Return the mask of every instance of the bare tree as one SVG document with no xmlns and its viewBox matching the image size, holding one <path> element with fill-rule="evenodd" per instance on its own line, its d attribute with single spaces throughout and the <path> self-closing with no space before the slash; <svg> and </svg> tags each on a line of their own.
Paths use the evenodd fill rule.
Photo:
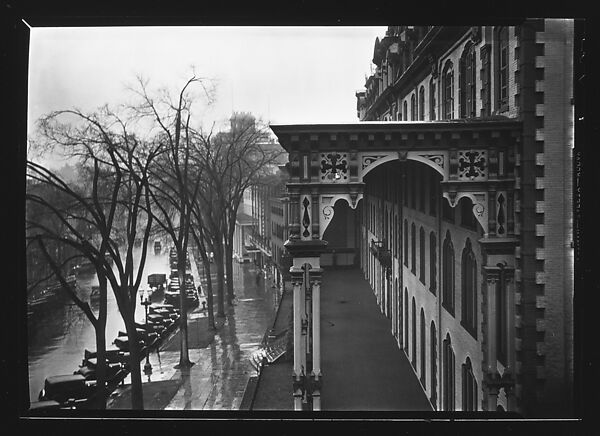
<svg viewBox="0 0 600 436">
<path fill-rule="evenodd" d="M 192 116 L 192 107 L 195 97 L 190 91 L 191 85 L 198 84 L 202 87 L 209 103 L 212 99 L 211 92 L 205 85 L 205 80 L 193 75 L 180 90 L 174 101 L 169 91 L 163 90 L 156 99 L 147 89 L 148 82 L 138 76 L 138 87 L 133 90 L 141 98 L 141 103 L 133 107 L 140 118 L 151 120 L 158 132 L 156 139 L 161 145 L 165 152 L 151 168 L 151 187 L 150 192 L 153 202 L 151 212 L 157 223 L 171 238 L 177 254 L 177 268 L 179 281 L 181 318 L 180 325 L 181 348 L 178 367 L 188 367 L 194 364 L 189 360 L 189 351 L 187 321 L 187 300 L 186 263 L 190 239 L 192 206 L 195 202 L 200 188 L 200 179 L 192 168 L 194 131 L 191 126 Z"/>
<path fill-rule="evenodd" d="M 30 228 L 38 230 L 37 240 L 44 251 L 44 239 L 53 239 L 76 249 L 94 264 L 99 279 L 101 299 L 105 301 L 107 284 L 111 286 L 129 338 L 132 388 L 132 409 L 143 409 L 143 401 L 140 364 L 141 351 L 134 318 L 137 299 L 137 291 L 140 285 L 147 252 L 147 243 L 152 225 L 152 215 L 147 213 L 150 207 L 148 175 L 151 163 L 161 152 L 160 144 L 149 144 L 128 131 L 128 120 L 104 106 L 98 113 L 86 114 L 78 110 L 56 111 L 42 118 L 39 123 L 42 145 L 50 150 L 63 150 L 72 159 L 90 168 L 91 184 L 83 191 L 74 189 L 54 174 L 51 170 L 31 161 L 27 161 L 28 177 L 59 191 L 70 198 L 72 205 L 69 209 L 59 209 L 45 198 L 31 194 L 27 194 L 27 201 L 35 203 L 48 210 L 63 223 L 68 230 L 64 235 L 54 234 L 38 222 L 28 221 Z M 96 329 L 98 361 L 104 362 L 106 309 L 105 303 L 101 303 L 101 313 L 96 320 L 87 303 L 71 297 L 86 314 Z M 141 253 L 136 265 L 133 253 L 134 243 L 140 232 L 143 241 Z M 95 238 L 90 238 L 78 231 L 76 222 L 82 222 L 94 230 Z M 54 262 L 53 267 L 60 280 L 59 272 Z M 45 250 L 50 262 L 52 255 Z"/>
<path fill-rule="evenodd" d="M 267 127 L 255 121 L 254 117 L 244 114 L 234 114 L 231 120 L 231 130 L 214 136 L 214 140 L 210 140 L 210 136 L 203 138 L 205 148 L 212 150 L 212 153 L 206 153 L 205 169 L 212 179 L 212 184 L 216 190 L 220 210 L 222 213 L 221 226 L 218 227 L 221 234 L 214 238 L 214 244 L 216 249 L 215 256 L 218 274 L 226 278 L 226 292 L 227 302 L 231 305 L 234 297 L 233 280 L 233 240 L 238 209 L 246 189 L 259 182 L 260 178 L 275 171 L 275 167 L 284 150 L 277 144 L 268 141 Z"/>
</svg>

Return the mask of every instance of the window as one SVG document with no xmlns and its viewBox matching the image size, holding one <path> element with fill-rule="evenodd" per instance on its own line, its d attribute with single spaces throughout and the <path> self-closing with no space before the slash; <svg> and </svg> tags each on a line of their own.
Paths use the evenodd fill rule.
<svg viewBox="0 0 600 436">
<path fill-rule="evenodd" d="M 468 43 L 465 48 L 460 59 L 459 72 L 459 98 L 460 114 L 461 118 L 468 118 L 476 116 L 476 96 L 475 92 L 476 88 L 476 76 L 475 55 L 474 44 Z"/>
<path fill-rule="evenodd" d="M 448 230 L 443 246 L 443 291 L 442 305 L 445 307 L 448 312 L 454 315 L 454 294 L 455 278 L 454 251 L 450 233 Z"/>
<path fill-rule="evenodd" d="M 508 51 L 508 27 L 501 27 L 497 29 L 497 66 L 496 70 L 497 92 L 497 98 L 499 111 L 503 111 L 507 110 L 508 102 L 508 58 L 509 60 Z"/>
<path fill-rule="evenodd" d="M 408 120 L 408 116 L 407 112 L 408 112 L 407 106 L 407 102 L 406 99 L 403 103 L 403 120 L 406 121 Z"/>
<path fill-rule="evenodd" d="M 462 411 L 477 411 L 477 382 L 473 373 L 470 357 L 467 357 L 466 362 L 462 366 Z"/>
<path fill-rule="evenodd" d="M 411 97 L 411 121 L 413 121 L 417 120 L 417 116 L 416 97 L 414 93 L 413 93 Z"/>
<path fill-rule="evenodd" d="M 444 119 L 450 119 L 454 118 L 454 113 L 453 109 L 454 101 L 454 79 L 453 66 L 452 62 L 448 60 L 445 65 L 443 71 L 442 77 L 443 83 L 443 111 Z"/>
<path fill-rule="evenodd" d="M 416 308 L 415 299 L 413 296 L 412 301 L 412 345 L 411 362 L 412 366 L 416 369 L 416 349 L 417 345 L 416 326 Z"/>
<path fill-rule="evenodd" d="M 431 389 L 431 395 L 430 400 L 434 407 L 437 408 L 437 347 L 436 328 L 434 323 L 432 320 L 430 328 L 430 360 L 431 358 L 430 367 Z"/>
<path fill-rule="evenodd" d="M 425 232 L 422 226 L 420 227 L 419 238 L 419 278 L 421 282 L 424 286 L 426 283 L 425 274 L 426 268 L 426 264 L 425 259 L 426 261 L 425 244 Z"/>
<path fill-rule="evenodd" d="M 404 298 L 404 345 L 404 350 L 408 351 L 409 337 L 409 314 L 408 297 L 408 293 L 406 288 L 405 287 Z"/>
<path fill-rule="evenodd" d="M 434 294 L 436 294 L 437 283 L 437 279 L 436 277 L 437 273 L 436 269 L 437 261 L 437 250 L 436 252 L 437 239 L 436 234 L 432 231 L 430 234 L 430 269 L 429 267 L 430 275 L 430 285 L 429 290 Z"/>
<path fill-rule="evenodd" d="M 408 224 L 406 218 L 404 221 L 404 230 L 403 234 L 404 248 L 404 264 L 408 269 L 408 257 L 409 259 L 408 245 L 409 241 L 408 240 Z"/>
<path fill-rule="evenodd" d="M 411 226 L 411 272 L 416 275 L 416 228 L 414 223 L 412 223 Z"/>
<path fill-rule="evenodd" d="M 490 56 L 490 45 L 488 43 L 482 47 L 480 51 L 481 65 L 481 102 L 482 106 L 481 111 L 481 116 L 490 116 L 491 112 L 491 79 Z"/>
<path fill-rule="evenodd" d="M 421 335 L 420 354 L 420 380 L 422 385 L 425 390 L 426 388 L 426 328 L 425 317 L 423 309 L 421 309 L 420 316 L 420 331 Z"/>
<path fill-rule="evenodd" d="M 435 82 L 433 78 L 430 79 L 429 88 L 429 103 L 430 107 L 429 110 L 429 114 L 430 120 L 436 120 L 436 86 Z"/>
<path fill-rule="evenodd" d="M 453 411 L 455 408 L 455 396 L 454 392 L 455 380 L 455 357 L 451 344 L 451 340 L 448 333 L 443 343 L 443 360 L 442 367 L 443 377 L 442 381 L 443 385 L 443 411 Z"/>
<path fill-rule="evenodd" d="M 424 86 L 421 86 L 419 91 L 419 95 L 418 108 L 419 115 L 418 119 L 422 121 L 425 119 L 425 90 Z"/>
<path fill-rule="evenodd" d="M 477 339 L 477 328 L 476 324 L 477 320 L 477 263 L 471 245 L 471 240 L 467 238 L 465 246 L 463 250 L 461 262 L 462 266 L 461 276 L 462 302 L 462 318 L 461 323 L 470 334 Z"/>
</svg>

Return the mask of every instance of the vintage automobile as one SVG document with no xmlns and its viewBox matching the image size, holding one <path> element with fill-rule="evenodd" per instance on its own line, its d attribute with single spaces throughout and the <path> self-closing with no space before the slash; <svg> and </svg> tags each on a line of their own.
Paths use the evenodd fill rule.
<svg viewBox="0 0 600 436">
<path fill-rule="evenodd" d="M 43 389 L 39 392 L 39 401 L 48 401 L 52 400 L 57 402 L 62 405 L 66 403 L 72 403 L 85 401 L 94 393 L 96 384 L 94 381 L 88 381 L 82 374 L 71 374 L 67 375 L 57 375 L 46 378 Z"/>
</svg>

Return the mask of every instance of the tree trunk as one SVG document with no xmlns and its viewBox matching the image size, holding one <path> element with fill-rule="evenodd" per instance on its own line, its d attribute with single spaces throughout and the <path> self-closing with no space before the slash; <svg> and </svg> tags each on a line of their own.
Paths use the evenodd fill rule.
<svg viewBox="0 0 600 436">
<path fill-rule="evenodd" d="M 207 285 L 206 294 L 207 301 L 208 319 L 208 328 L 212 330 L 216 330 L 214 318 L 214 308 L 212 282 L 209 258 L 203 255 L 203 264 L 206 276 Z"/>
<path fill-rule="evenodd" d="M 106 409 L 107 392 L 106 391 L 106 375 L 107 371 L 106 356 L 106 332 L 107 310 L 107 281 L 105 276 L 98 274 L 100 293 L 99 312 L 97 322 L 95 326 L 96 349 L 97 355 L 97 366 L 96 371 L 97 381 L 94 408 L 102 410 Z"/>
<path fill-rule="evenodd" d="M 93 408 L 102 410 L 106 409 L 106 401 L 107 397 L 106 386 L 106 372 L 107 367 L 106 360 L 106 346 L 105 329 L 97 326 L 95 331 L 97 359 L 96 374 L 97 379 L 96 390 L 94 395 Z"/>
<path fill-rule="evenodd" d="M 178 253 L 178 272 L 180 291 L 180 311 L 181 315 L 179 323 L 181 341 L 180 356 L 180 360 L 177 366 L 181 368 L 188 367 L 193 365 L 189 358 L 188 328 L 187 317 L 187 294 L 185 282 L 187 251 L 185 249 Z"/>
<path fill-rule="evenodd" d="M 225 317 L 224 296 L 224 280 L 223 249 L 223 243 L 215 244 L 215 256 L 214 261 L 216 265 L 217 279 L 217 316 L 221 317 Z"/>
<path fill-rule="evenodd" d="M 232 306 L 234 297 L 233 274 L 233 250 L 232 237 L 230 240 L 229 234 L 224 244 L 225 248 L 225 260 L 224 258 L 226 277 L 227 299 L 228 305 Z"/>
<path fill-rule="evenodd" d="M 131 374 L 130 372 L 131 382 L 131 406 L 132 410 L 144 410 L 144 403 L 140 364 L 141 358 L 141 348 L 139 344 L 139 340 L 135 324 L 134 315 L 134 307 L 126 307 L 126 314 L 124 320 L 129 342 L 130 362 Z"/>
</svg>

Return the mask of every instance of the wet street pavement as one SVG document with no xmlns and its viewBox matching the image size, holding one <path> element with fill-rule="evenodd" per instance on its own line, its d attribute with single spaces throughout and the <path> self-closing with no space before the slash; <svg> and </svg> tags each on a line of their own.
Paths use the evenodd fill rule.
<svg viewBox="0 0 600 436">
<path fill-rule="evenodd" d="M 249 360 L 252 353 L 258 349 L 266 330 L 271 327 L 275 317 L 279 294 L 277 288 L 271 286 L 271 282 L 263 277 L 257 286 L 256 281 L 257 268 L 249 264 L 238 264 L 234 262 L 234 288 L 236 296 L 233 306 L 226 308 L 225 318 L 215 317 L 217 328 L 215 332 L 210 332 L 207 328 L 207 313 L 199 307 L 188 314 L 188 337 L 190 344 L 189 357 L 194 364 L 190 369 L 182 370 L 174 368 L 179 362 L 179 337 L 176 335 L 162 346 L 159 353 L 153 353 L 150 357 L 153 373 L 150 378 L 150 383 L 144 376 L 144 401 L 146 410 L 238 410 L 240 406 L 249 378 L 256 373 Z M 108 401 L 107 409 L 130 409 L 130 386 L 126 384 L 118 389 Z"/>
<path fill-rule="evenodd" d="M 239 407 L 248 380 L 254 371 L 250 364 L 249 357 L 259 346 L 265 332 L 274 319 L 279 292 L 262 278 L 258 286 L 255 279 L 257 271 L 253 264 L 239 264 L 234 261 L 234 288 L 236 297 L 234 306 L 226 308 L 226 317 L 216 318 L 217 330 L 211 333 L 207 327 L 207 314 L 199 307 L 188 313 L 188 338 L 190 342 L 189 358 L 195 364 L 187 375 L 174 368 L 179 361 L 179 333 L 175 333 L 170 341 L 165 342 L 158 353 L 154 352 L 148 357 L 153 369 L 149 384 L 147 377 L 143 376 L 145 395 L 152 398 L 146 401 L 146 409 L 213 409 L 234 410 Z M 35 401 L 46 377 L 62 374 L 72 374 L 81 363 L 84 349 L 95 350 L 94 329 L 81 310 L 66 298 L 28 322 L 28 344 L 29 392 L 31 401 Z M 124 330 L 124 325 L 117 311 L 113 292 L 109 288 L 106 338 L 109 348 L 120 330 Z M 168 250 L 164 248 L 161 254 L 148 253 L 141 288 L 147 287 L 146 279 L 149 273 L 169 273 Z M 82 274 L 77 277 L 78 291 L 84 300 L 90 301 L 91 308 L 97 313 L 97 305 L 89 299 L 90 288 L 98 283 L 95 274 Z M 124 386 L 119 388 L 108 401 L 108 408 L 130 408 L 128 377 Z M 202 263 L 196 263 L 190 249 L 192 273 L 197 283 L 203 279 Z M 144 308 L 139 304 L 136 310 L 136 320 L 144 322 Z M 212 272 L 214 286 L 216 275 Z"/>
<path fill-rule="evenodd" d="M 45 307 L 34 315 L 28 317 L 28 360 L 30 401 L 36 401 L 45 379 L 52 375 L 71 374 L 77 369 L 83 358 L 84 349 L 95 350 L 96 345 L 94 328 L 83 312 L 67 296 L 59 295 L 56 302 Z M 126 329 L 118 310 L 114 294 L 109 285 L 107 300 L 107 310 L 106 339 L 107 347 L 111 347 L 114 339 L 118 336 L 118 332 Z M 147 288 L 147 275 L 155 273 L 169 274 L 168 251 L 164 250 L 156 256 L 153 251 L 149 250 L 144 268 L 140 289 Z M 98 315 L 98 301 L 90 298 L 92 287 L 99 284 L 95 272 L 77 273 L 77 284 L 76 291 L 81 299 L 89 303 L 93 312 Z M 144 307 L 138 304 L 135 316 L 136 320 L 144 321 Z M 141 252 L 139 246 L 134 252 L 134 261 L 136 265 Z M 194 264 L 191 271 L 197 276 Z"/>
</svg>

